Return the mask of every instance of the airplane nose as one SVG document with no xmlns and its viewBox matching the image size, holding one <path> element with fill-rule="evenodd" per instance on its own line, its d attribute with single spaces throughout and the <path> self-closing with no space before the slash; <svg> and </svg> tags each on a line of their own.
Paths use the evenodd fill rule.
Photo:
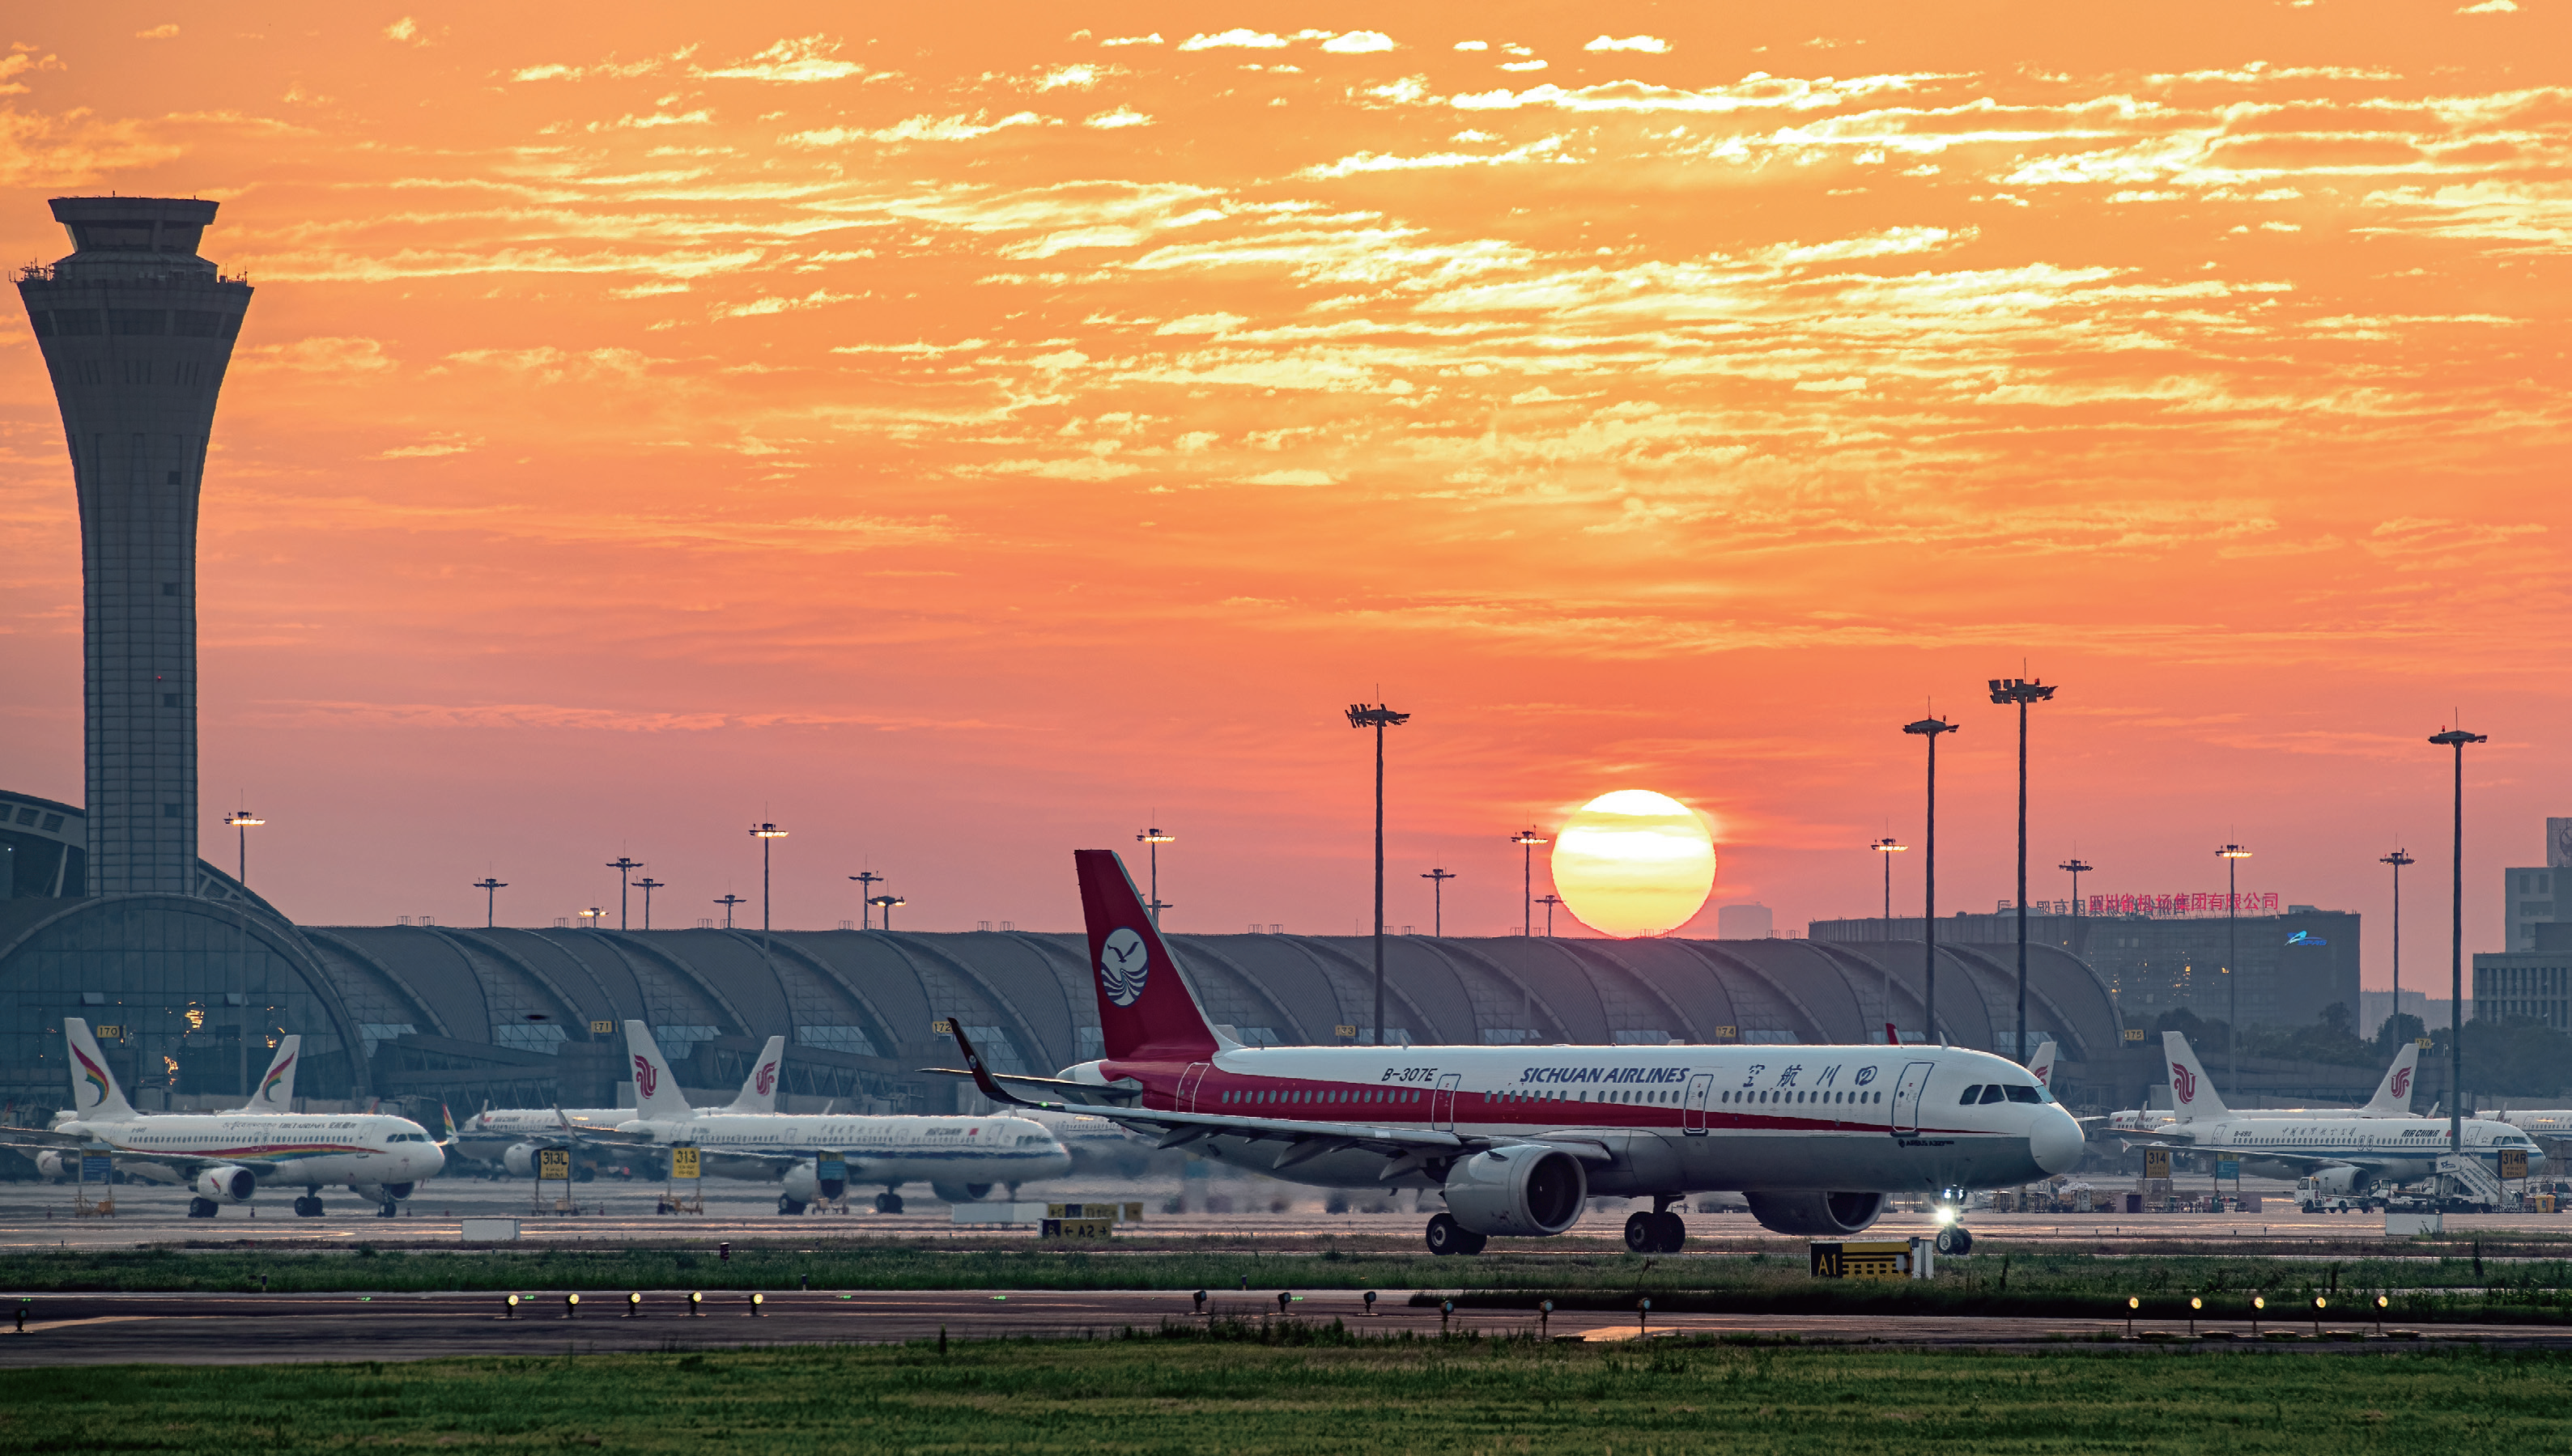
<svg viewBox="0 0 2572 1456">
<path fill-rule="evenodd" d="M 2083 1156 L 2084 1138 L 2079 1124 L 2059 1107 L 2049 1106 L 2040 1109 L 2029 1136 L 2031 1158 L 2049 1176 L 2069 1172 L 2077 1166 Z"/>
</svg>

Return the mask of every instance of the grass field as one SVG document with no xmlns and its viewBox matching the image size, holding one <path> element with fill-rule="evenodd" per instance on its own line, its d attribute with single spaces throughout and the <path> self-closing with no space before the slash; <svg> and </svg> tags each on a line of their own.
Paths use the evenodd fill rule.
<svg viewBox="0 0 2572 1456">
<path fill-rule="evenodd" d="M 629 1289 L 788 1290 L 808 1276 L 814 1289 L 1471 1289 L 1473 1303 L 1532 1302 L 1539 1297 L 1622 1309 L 1646 1293 L 1667 1309 L 1718 1312 L 1976 1313 L 2071 1316 L 2122 1313 L 2127 1297 L 2142 1298 L 2147 1316 L 2180 1317 L 2194 1294 L 2223 1316 L 2256 1296 L 2305 1306 L 2317 1292 L 2342 1309 L 2387 1292 L 2398 1321 L 2572 1322 L 2572 1260 L 2478 1261 L 2466 1253 L 2447 1257 L 2318 1259 L 2185 1254 L 2105 1255 L 1984 1242 L 1974 1258 L 1944 1260 L 1936 1282 L 1852 1283 L 1813 1280 L 1801 1253 L 1647 1259 L 1620 1252 L 1501 1251 L 1468 1260 L 1369 1248 L 1269 1254 L 1227 1246 L 1107 1252 L 1026 1245 L 979 1249 L 894 1241 L 818 1244 L 810 1249 L 744 1243 L 726 1260 L 709 1248 L 533 1248 L 447 1252 L 358 1249 L 331 1253 L 189 1249 L 33 1251 L 0 1257 L 0 1292 L 231 1292 L 266 1287 L 273 1292 L 619 1291 Z"/>
<path fill-rule="evenodd" d="M 84 1368 L 0 1373 L 0 1450 L 37 1452 L 283 1453 L 363 1449 L 798 1453 L 1114 1451 L 1120 1456 L 1364 1452 L 1829 1453 L 1882 1451 L 2332 1453 L 2474 1449 L 2536 1451 L 2572 1449 L 2572 1410 L 2563 1399 L 2572 1356 L 2470 1350 L 1906 1352 L 1678 1343 L 1612 1346 L 1498 1340 L 1356 1340 L 1329 1326 L 1241 1337 L 1150 1333 L 1101 1342 L 997 1343 L 419 1363 L 196 1368 Z"/>
</svg>

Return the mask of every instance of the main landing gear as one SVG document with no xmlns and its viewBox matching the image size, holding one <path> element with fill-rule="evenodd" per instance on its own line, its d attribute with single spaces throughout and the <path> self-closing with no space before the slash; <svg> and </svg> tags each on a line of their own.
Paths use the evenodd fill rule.
<svg viewBox="0 0 2572 1456">
<path fill-rule="evenodd" d="M 876 1196 L 873 1202 L 874 1212 L 881 1213 L 899 1214 L 905 1212 L 904 1202 L 897 1192 L 888 1191 Z"/>
<path fill-rule="evenodd" d="M 778 1213 L 782 1215 L 794 1215 L 803 1213 L 808 1206 L 790 1197 L 781 1194 L 778 1200 Z"/>
<path fill-rule="evenodd" d="M 1652 1212 L 1632 1213 L 1625 1222 L 1624 1237 L 1629 1251 L 1640 1254 L 1679 1252 L 1684 1243 L 1686 1234 L 1683 1219 L 1670 1210 L 1673 1205 L 1683 1202 L 1682 1195 L 1654 1195 Z"/>
<path fill-rule="evenodd" d="M 1454 1219 L 1450 1213 L 1442 1213 L 1432 1217 L 1425 1230 L 1428 1248 L 1436 1255 L 1464 1254 L 1469 1255 L 1482 1253 L 1487 1243 L 1487 1236 L 1469 1229 Z"/>
<path fill-rule="evenodd" d="M 212 1218 L 217 1216 L 218 1205 L 212 1200 L 199 1197 L 191 1200 L 187 1214 L 190 1218 Z"/>
<path fill-rule="evenodd" d="M 387 1198 L 376 1210 L 376 1216 L 383 1218 L 391 1218 L 398 1216 L 398 1205 L 396 1201 Z"/>
<path fill-rule="evenodd" d="M 318 1196 L 310 1194 L 297 1198 L 292 1206 L 294 1213 L 301 1217 L 321 1217 L 323 1213 L 323 1203 Z"/>
</svg>

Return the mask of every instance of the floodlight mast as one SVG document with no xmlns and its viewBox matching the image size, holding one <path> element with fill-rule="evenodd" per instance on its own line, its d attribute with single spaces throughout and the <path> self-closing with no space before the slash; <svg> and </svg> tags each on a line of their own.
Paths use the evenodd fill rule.
<svg viewBox="0 0 2572 1456">
<path fill-rule="evenodd" d="M 485 880 L 474 882 L 472 887 L 485 889 L 486 895 L 486 928 L 493 928 L 494 922 L 496 889 L 506 887 L 508 883 L 498 881 L 493 877 L 486 875 Z"/>
<path fill-rule="evenodd" d="M 1443 881 L 1457 877 L 1455 873 L 1447 871 L 1440 867 L 1433 867 L 1432 871 L 1424 873 L 1421 877 L 1433 879 L 1433 936 L 1443 936 Z"/>
<path fill-rule="evenodd" d="M 1157 889 L 1157 850 L 1161 844 L 1175 842 L 1176 836 L 1154 827 L 1148 827 L 1136 835 L 1137 841 L 1147 844 L 1149 851 L 1150 902 L 1147 906 L 1157 931 L 1161 925 L 1161 911 L 1170 907 L 1160 901 Z"/>
<path fill-rule="evenodd" d="M 1405 725 L 1412 715 L 1391 710 L 1384 703 L 1371 706 L 1362 703 L 1349 706 L 1345 715 L 1351 728 L 1375 729 L 1375 829 L 1373 942 L 1374 946 L 1374 991 L 1375 1045 L 1384 1045 L 1384 925 L 1385 907 L 1384 868 L 1384 732 L 1387 728 Z"/>
<path fill-rule="evenodd" d="M 246 828 L 252 826 L 259 826 L 266 823 L 265 819 L 254 814 L 245 808 L 225 817 L 223 823 L 237 828 L 238 880 L 247 889 Z"/>
<path fill-rule="evenodd" d="M 1935 902 L 1936 794 L 1936 744 L 1942 734 L 1958 730 L 1960 727 L 1933 716 L 1904 726 L 1903 732 L 1927 738 L 1927 778 L 1924 877 L 1924 1041 L 1938 1036 L 1935 1011 L 1936 927 Z"/>
<path fill-rule="evenodd" d="M 869 903 L 882 909 L 884 913 L 884 928 L 889 932 L 891 928 L 891 916 L 894 907 L 906 904 L 907 900 L 903 897 L 891 894 L 884 894 L 872 898 Z"/>
<path fill-rule="evenodd" d="M 1523 847 L 1523 938 L 1532 936 L 1534 898 L 1532 892 L 1532 847 L 1550 842 L 1548 838 L 1542 835 L 1532 826 L 1513 837 L 1510 842 Z"/>
<path fill-rule="evenodd" d="M 724 928 L 728 930 L 733 928 L 733 912 L 736 905 L 747 902 L 744 897 L 729 892 L 724 896 L 712 901 L 724 907 Z"/>
<path fill-rule="evenodd" d="M 2027 1060 L 2027 974 L 2028 952 L 2027 898 L 2028 709 L 2032 704 L 2050 701 L 2057 689 L 2035 680 L 1987 680 L 1992 702 L 1997 705 L 2017 705 L 2019 718 L 2016 888 L 2017 972 L 2016 1059 L 2023 1066 Z"/>
<path fill-rule="evenodd" d="M 2453 728 L 2427 739 L 2434 744 L 2452 746 L 2454 753 L 2453 784 L 2453 827 L 2451 901 L 2451 1002 L 2450 1088 L 2451 1154 L 2462 1156 L 2461 1128 L 2462 1116 L 2461 1085 L 2462 1048 L 2461 1027 L 2462 976 L 2462 773 L 2464 745 L 2487 741 L 2487 736 Z"/>
<path fill-rule="evenodd" d="M 871 868 L 857 875 L 847 877 L 852 881 L 859 882 L 862 888 L 862 930 L 872 928 L 872 900 L 864 898 L 876 883 L 883 882 L 885 877 L 874 873 Z"/>
<path fill-rule="evenodd" d="M 643 929 L 648 932 L 651 927 L 651 900 L 653 891 L 659 888 L 667 887 L 666 883 L 647 876 L 642 879 L 634 882 L 634 887 L 643 891 Z"/>
<path fill-rule="evenodd" d="M 2392 926 L 2392 962 L 2393 1016 L 2400 1016 L 2401 907 L 2400 890 L 2400 875 L 2402 868 L 2417 861 L 2404 849 L 2397 847 L 2392 853 L 2378 860 L 2393 868 Z"/>
<path fill-rule="evenodd" d="M 773 900 L 771 886 L 770 853 L 774 838 L 787 837 L 789 833 L 771 822 L 762 822 L 751 827 L 747 832 L 761 840 L 763 867 L 763 953 L 768 949 L 768 940 L 773 928 Z"/>
<path fill-rule="evenodd" d="M 631 860 L 629 856 L 621 855 L 617 861 L 608 862 L 605 866 L 620 871 L 620 931 L 630 929 L 629 919 L 628 890 L 631 883 L 631 870 L 644 867 L 643 862 Z"/>
<path fill-rule="evenodd" d="M 2227 903 L 2228 933 L 2228 949 L 2226 971 L 2229 990 L 2228 1084 L 2239 1092 L 2239 989 L 2241 978 L 2238 966 L 2238 861 L 2250 856 L 2252 852 L 2237 844 L 2227 843 L 2215 851 L 2227 861 L 2228 885 Z"/>
<path fill-rule="evenodd" d="M 1548 938 L 1554 938 L 1553 921 L 1553 915 L 1554 907 L 1562 902 L 1559 895 L 1551 893 L 1545 897 L 1537 897 L 1537 902 L 1545 904 L 1548 909 Z"/>
<path fill-rule="evenodd" d="M 1901 844 L 1889 835 L 1871 843 L 1869 847 L 1880 854 L 1883 864 L 1883 897 L 1884 935 L 1890 940 L 1891 899 L 1890 892 L 1890 869 L 1892 853 L 1907 851 L 1908 846 Z M 1889 1025 L 1894 1023 L 1892 980 L 1890 956 L 1883 960 L 1883 1021 Z"/>
</svg>

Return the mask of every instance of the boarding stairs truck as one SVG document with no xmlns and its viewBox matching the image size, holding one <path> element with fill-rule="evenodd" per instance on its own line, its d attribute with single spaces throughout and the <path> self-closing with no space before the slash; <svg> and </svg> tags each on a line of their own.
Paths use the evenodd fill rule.
<svg viewBox="0 0 2572 1456">
<path fill-rule="evenodd" d="M 2472 1156 L 2443 1155 L 2438 1158 L 2436 1166 L 2446 1207 L 2452 1211 L 2489 1213 L 2499 1211 L 2507 1205 L 2507 1191 L 2492 1169 Z"/>
</svg>

